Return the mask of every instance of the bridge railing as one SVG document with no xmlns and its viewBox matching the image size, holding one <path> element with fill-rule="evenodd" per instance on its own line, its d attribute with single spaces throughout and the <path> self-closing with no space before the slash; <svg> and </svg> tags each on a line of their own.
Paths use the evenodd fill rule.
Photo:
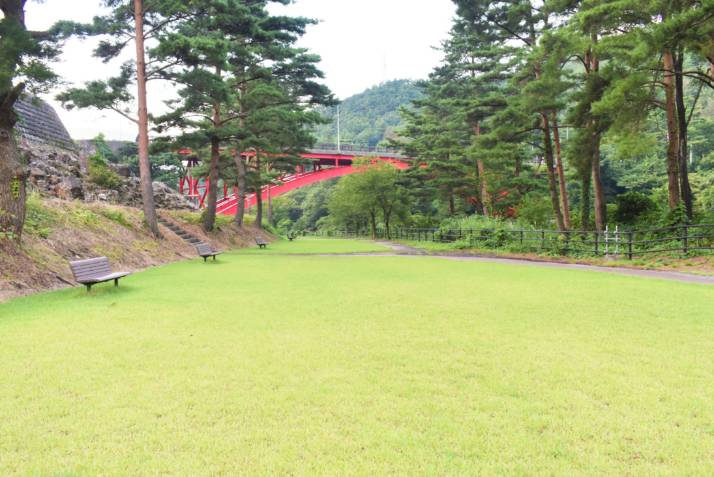
<svg viewBox="0 0 714 477">
<path fill-rule="evenodd" d="M 370 146 L 362 144 L 340 144 L 339 149 L 337 144 L 325 143 L 315 144 L 312 150 L 317 150 L 334 151 L 338 150 L 346 152 L 375 153 L 400 154 L 400 149 L 381 146 Z"/>
</svg>

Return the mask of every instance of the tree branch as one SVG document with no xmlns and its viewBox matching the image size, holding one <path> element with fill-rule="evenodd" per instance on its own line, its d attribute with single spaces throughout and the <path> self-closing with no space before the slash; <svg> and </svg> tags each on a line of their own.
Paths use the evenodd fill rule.
<svg viewBox="0 0 714 477">
<path fill-rule="evenodd" d="M 123 111 L 119 108 L 115 106 L 110 106 L 109 109 L 119 114 L 125 118 L 136 124 L 139 122 L 137 118 L 132 117 Z"/>
</svg>

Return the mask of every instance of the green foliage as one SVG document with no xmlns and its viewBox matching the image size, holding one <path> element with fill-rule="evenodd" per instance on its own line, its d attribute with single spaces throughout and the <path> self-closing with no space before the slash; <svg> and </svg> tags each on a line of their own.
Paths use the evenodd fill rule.
<svg viewBox="0 0 714 477">
<path fill-rule="evenodd" d="M 59 219 L 59 214 L 50 208 L 44 205 L 39 195 L 33 193 L 28 196 L 26 204 L 26 211 L 25 232 L 30 235 L 46 239 L 51 235 L 54 226 Z"/>
<path fill-rule="evenodd" d="M 81 227 L 92 227 L 96 228 L 101 226 L 101 219 L 98 214 L 84 207 L 77 206 L 71 208 L 65 219 L 71 224 L 75 224 Z"/>
<path fill-rule="evenodd" d="M 278 230 L 283 234 L 291 232 L 307 231 L 317 230 L 319 221 L 328 215 L 328 204 L 334 189 L 337 183 L 337 179 L 322 182 L 303 188 L 294 191 L 289 194 L 273 199 L 273 220 L 277 225 Z"/>
<path fill-rule="evenodd" d="M 396 131 L 402 126 L 403 122 L 399 112 L 401 107 L 407 107 L 412 101 L 420 98 L 422 94 L 415 82 L 407 80 L 396 80 L 386 82 L 343 100 L 340 105 L 340 115 L 341 137 L 343 143 L 351 143 L 373 147 L 384 143 L 384 141 L 395 137 Z M 314 134 L 318 143 L 332 144 L 337 142 L 337 111 L 335 107 L 329 108 L 319 108 L 318 112 L 326 118 L 327 124 L 316 126 Z"/>
<path fill-rule="evenodd" d="M 635 225 L 640 218 L 657 210 L 657 206 L 651 198 L 644 194 L 636 192 L 627 192 L 616 197 L 616 210 L 614 214 L 615 221 L 620 224 L 631 225 Z"/>
<path fill-rule="evenodd" d="M 126 216 L 122 211 L 118 209 L 108 208 L 103 208 L 99 210 L 99 214 L 112 221 L 126 228 L 133 228 L 132 223 L 128 220 Z"/>
<path fill-rule="evenodd" d="M 121 177 L 109 167 L 109 164 L 105 157 L 98 151 L 88 159 L 88 173 L 90 182 L 107 189 L 116 189 L 121 185 L 122 181 Z"/>
<path fill-rule="evenodd" d="M 329 202 L 330 219 L 333 224 L 342 228 L 355 231 L 370 227 L 372 237 L 376 237 L 376 230 L 379 220 L 383 224 L 389 237 L 391 227 L 394 223 L 395 219 L 403 215 L 406 210 L 407 193 L 398 184 L 400 174 L 398 170 L 391 165 L 381 163 L 373 164 L 367 158 L 362 164 L 358 160 L 354 167 L 364 168 L 362 172 L 342 178 L 334 190 Z"/>
<path fill-rule="evenodd" d="M 530 193 L 525 195 L 521 203 L 517 208 L 519 222 L 538 228 L 550 228 L 552 224 L 552 208 L 549 197 L 538 193 Z"/>
</svg>

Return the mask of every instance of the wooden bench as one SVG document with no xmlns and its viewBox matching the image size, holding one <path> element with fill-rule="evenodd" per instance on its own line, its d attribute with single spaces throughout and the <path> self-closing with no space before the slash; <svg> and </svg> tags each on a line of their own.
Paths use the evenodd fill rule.
<svg viewBox="0 0 714 477">
<path fill-rule="evenodd" d="M 261 237 L 256 237 L 255 240 L 256 244 L 262 249 L 267 247 L 269 243 L 264 239 Z"/>
<path fill-rule="evenodd" d="M 107 257 L 100 257 L 91 259 L 70 262 L 70 267 L 72 271 L 75 281 L 86 286 L 87 292 L 91 291 L 91 287 L 96 284 L 105 282 L 114 281 L 115 287 L 118 286 L 119 279 L 132 274 L 129 272 L 119 272 L 113 273 L 109 261 Z"/>
<path fill-rule="evenodd" d="M 223 252 L 215 250 L 211 245 L 202 242 L 195 245 L 198 255 L 204 259 L 205 263 L 209 257 L 212 257 L 215 262 L 216 256 L 222 254 Z"/>
</svg>

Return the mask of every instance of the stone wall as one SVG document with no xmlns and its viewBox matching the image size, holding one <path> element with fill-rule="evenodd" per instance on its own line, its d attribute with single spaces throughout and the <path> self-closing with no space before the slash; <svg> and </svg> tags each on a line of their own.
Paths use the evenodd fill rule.
<svg viewBox="0 0 714 477">
<path fill-rule="evenodd" d="M 40 145 L 47 145 L 72 151 L 76 151 L 77 147 L 64 125 L 55 111 L 50 105 L 38 98 L 25 96 L 16 102 L 15 109 L 18 115 L 18 121 L 16 129 L 20 136 L 22 142 Z"/>
<path fill-rule="evenodd" d="M 29 179 L 30 187 L 43 195 L 69 200 L 73 199 L 89 201 L 99 201 L 141 208 L 142 202 L 139 179 L 135 177 L 124 177 L 120 186 L 115 190 L 103 189 L 91 183 L 87 180 L 80 163 L 80 159 L 77 153 L 48 145 L 29 144 L 25 142 L 21 146 L 29 165 L 30 175 Z M 166 209 L 195 210 L 196 206 L 171 188 L 160 182 L 153 182 L 153 188 L 157 207 Z"/>
</svg>

